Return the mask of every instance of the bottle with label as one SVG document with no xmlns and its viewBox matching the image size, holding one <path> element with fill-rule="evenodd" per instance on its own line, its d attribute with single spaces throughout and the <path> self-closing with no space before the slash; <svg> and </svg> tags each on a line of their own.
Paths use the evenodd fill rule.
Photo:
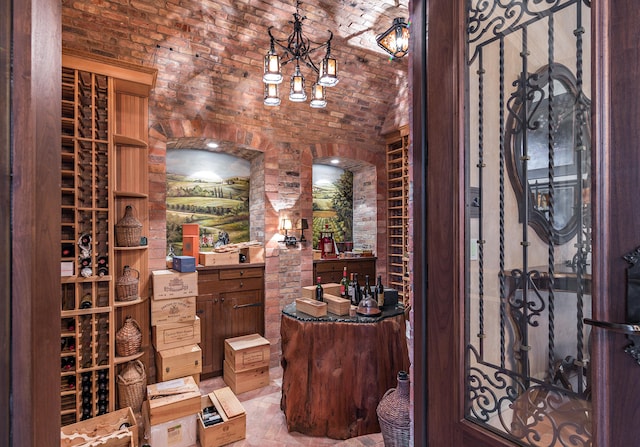
<svg viewBox="0 0 640 447">
<path fill-rule="evenodd" d="M 354 272 L 350 273 L 350 279 L 348 283 L 347 293 L 347 297 L 344 297 L 353 301 L 352 296 L 353 298 L 354 286 L 355 285 L 354 278 Z"/>
<path fill-rule="evenodd" d="M 384 288 L 382 282 L 381 275 L 378 275 L 377 281 L 375 289 L 376 297 L 379 309 L 380 308 L 382 308 L 384 304 Z"/>
<path fill-rule="evenodd" d="M 354 273 L 353 292 L 352 296 L 351 297 L 351 301 L 353 305 L 358 306 L 359 303 L 361 298 L 361 289 L 358 280 L 358 273 Z"/>
<path fill-rule="evenodd" d="M 317 281 L 315 293 L 315 299 L 318 301 L 322 302 L 323 300 L 323 288 L 321 284 L 321 278 L 319 275 L 317 278 Z"/>
<path fill-rule="evenodd" d="M 343 269 L 343 276 L 340 283 L 340 294 L 341 298 L 347 298 L 349 283 L 349 281 L 347 277 L 347 268 L 346 265 Z"/>
</svg>

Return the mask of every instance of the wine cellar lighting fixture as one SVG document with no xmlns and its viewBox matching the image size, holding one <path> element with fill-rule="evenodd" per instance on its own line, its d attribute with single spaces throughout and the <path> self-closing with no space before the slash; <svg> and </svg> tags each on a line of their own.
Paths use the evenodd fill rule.
<svg viewBox="0 0 640 447">
<path fill-rule="evenodd" d="M 404 56 L 408 53 L 410 32 L 409 31 L 409 25 L 405 22 L 404 18 L 395 18 L 391 27 L 381 34 L 377 36 L 376 41 L 380 47 L 390 54 L 394 58 L 400 58 Z"/>
<path fill-rule="evenodd" d="M 310 107 L 315 108 L 323 108 L 327 105 L 325 88 L 334 86 L 338 83 L 337 72 L 337 60 L 331 57 L 331 41 L 334 34 L 329 30 L 329 39 L 323 43 L 314 42 L 304 35 L 302 28 L 305 17 L 300 15 L 300 1 L 296 1 L 296 11 L 293 15 L 293 32 L 285 39 L 276 39 L 272 33 L 273 26 L 268 27 L 268 32 L 270 39 L 270 48 L 264 59 L 264 104 L 268 106 L 278 106 L 281 102 L 279 96 L 279 86 L 283 80 L 281 67 L 290 63 L 296 64 L 290 80 L 289 100 L 293 102 L 303 102 L 307 100 L 307 94 L 305 90 L 305 78 L 300 68 L 301 64 L 310 68 L 316 73 L 317 78 L 311 89 L 311 96 Z M 326 47 L 325 57 L 317 64 L 312 60 L 311 54 Z M 281 55 L 275 50 L 282 50 Z"/>
</svg>

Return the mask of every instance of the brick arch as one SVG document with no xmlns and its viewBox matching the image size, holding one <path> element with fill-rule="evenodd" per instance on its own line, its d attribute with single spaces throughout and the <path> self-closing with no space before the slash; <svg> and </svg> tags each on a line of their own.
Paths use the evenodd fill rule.
<svg viewBox="0 0 640 447">
<path fill-rule="evenodd" d="M 158 143 L 165 143 L 169 140 L 180 138 L 209 138 L 234 144 L 261 152 L 266 152 L 269 147 L 272 147 L 272 143 L 268 137 L 260 132 L 252 131 L 248 130 L 242 126 L 224 123 L 205 121 L 199 119 L 191 120 L 181 120 L 175 119 L 159 121 L 151 126 L 151 136 L 155 138 Z"/>
</svg>

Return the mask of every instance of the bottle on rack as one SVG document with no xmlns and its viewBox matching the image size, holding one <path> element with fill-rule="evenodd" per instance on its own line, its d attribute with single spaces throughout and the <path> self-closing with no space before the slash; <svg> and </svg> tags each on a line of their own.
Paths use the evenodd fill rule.
<svg viewBox="0 0 640 447">
<path fill-rule="evenodd" d="M 347 277 L 347 268 L 346 265 L 343 269 L 343 276 L 340 283 L 340 294 L 341 298 L 347 298 L 349 283 L 349 281 Z"/>
<path fill-rule="evenodd" d="M 317 278 L 317 281 L 315 293 L 315 299 L 318 301 L 322 302 L 323 300 L 323 288 L 321 284 L 321 278 L 319 275 Z"/>
<path fill-rule="evenodd" d="M 381 275 L 378 275 L 377 281 L 375 289 L 376 297 L 379 309 L 380 308 L 382 308 L 384 304 L 384 288 L 382 282 Z"/>
</svg>

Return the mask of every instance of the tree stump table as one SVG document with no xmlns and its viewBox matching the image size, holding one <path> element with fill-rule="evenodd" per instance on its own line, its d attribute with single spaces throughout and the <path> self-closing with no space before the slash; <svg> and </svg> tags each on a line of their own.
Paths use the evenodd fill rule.
<svg viewBox="0 0 640 447">
<path fill-rule="evenodd" d="M 405 329 L 404 308 L 385 309 L 378 317 L 348 316 L 330 315 L 316 318 L 296 311 L 295 302 L 285 307 L 281 317 L 282 363 L 283 370 L 281 408 L 285 416 L 288 430 L 312 436 L 323 436 L 335 439 L 346 439 L 366 434 L 380 432 L 376 411 L 377 405 L 387 390 L 397 386 L 397 373 L 402 370 L 408 371 L 409 363 Z"/>
</svg>

